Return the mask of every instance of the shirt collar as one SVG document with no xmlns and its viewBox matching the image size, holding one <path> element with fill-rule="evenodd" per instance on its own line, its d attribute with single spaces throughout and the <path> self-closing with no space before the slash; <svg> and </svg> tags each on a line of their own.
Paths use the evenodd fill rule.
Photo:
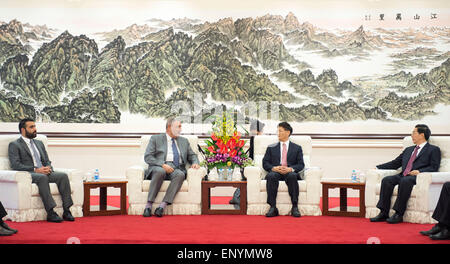
<svg viewBox="0 0 450 264">
<path fill-rule="evenodd" d="M 280 141 L 281 146 L 283 143 L 287 143 L 286 144 L 288 147 L 290 142 L 289 140 L 289 138 L 288 140 L 284 142 Z"/>
<path fill-rule="evenodd" d="M 28 137 L 21 136 L 24 141 L 28 144 L 31 144 L 31 139 L 27 138 Z"/>
<path fill-rule="evenodd" d="M 172 137 L 169 137 L 171 136 L 166 133 L 166 135 L 167 141 L 171 141 L 172 139 Z"/>
<path fill-rule="evenodd" d="M 424 148 L 423 147 L 428 143 L 426 140 L 425 142 L 417 146 L 421 147 L 419 148 L 420 150 Z"/>
</svg>

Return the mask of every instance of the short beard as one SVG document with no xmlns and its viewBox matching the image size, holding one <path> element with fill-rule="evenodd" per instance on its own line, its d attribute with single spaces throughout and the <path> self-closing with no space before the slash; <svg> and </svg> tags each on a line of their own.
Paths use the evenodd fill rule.
<svg viewBox="0 0 450 264">
<path fill-rule="evenodd" d="M 32 139 L 36 137 L 37 135 L 37 134 L 35 131 L 34 133 L 30 133 L 26 132 L 26 137 L 30 139 Z"/>
</svg>

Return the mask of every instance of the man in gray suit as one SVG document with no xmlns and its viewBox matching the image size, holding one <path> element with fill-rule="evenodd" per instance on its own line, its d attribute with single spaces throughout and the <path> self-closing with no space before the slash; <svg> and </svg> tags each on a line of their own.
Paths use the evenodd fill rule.
<svg viewBox="0 0 450 264">
<path fill-rule="evenodd" d="M 190 146 L 189 142 L 186 138 L 179 136 L 181 132 L 181 122 L 174 118 L 169 118 L 166 123 L 166 133 L 155 135 L 151 137 L 144 156 L 144 160 L 150 166 L 146 172 L 145 177 L 151 180 L 148 197 L 148 202 L 144 211 L 143 217 L 150 217 L 153 203 L 159 191 L 164 180 L 171 180 L 162 202 L 155 211 L 155 215 L 159 217 L 163 216 L 163 211 L 166 206 L 172 204 L 175 197 L 181 187 L 186 176 L 186 163 L 192 164 L 191 168 L 197 169 L 200 168 L 197 155 Z"/>
<path fill-rule="evenodd" d="M 32 183 L 37 184 L 42 201 L 47 212 L 47 221 L 52 222 L 73 221 L 75 220 L 70 211 L 70 207 L 74 204 L 71 197 L 71 189 L 69 179 L 66 173 L 54 171 L 44 145 L 41 141 L 35 139 L 37 132 L 35 121 L 29 118 L 25 118 L 19 122 L 19 130 L 22 136 L 9 144 L 8 152 L 11 168 L 18 171 L 29 171 L 32 178 Z M 51 193 L 49 183 L 56 183 L 62 199 L 64 212 L 62 219 L 53 209 L 56 205 Z"/>
</svg>

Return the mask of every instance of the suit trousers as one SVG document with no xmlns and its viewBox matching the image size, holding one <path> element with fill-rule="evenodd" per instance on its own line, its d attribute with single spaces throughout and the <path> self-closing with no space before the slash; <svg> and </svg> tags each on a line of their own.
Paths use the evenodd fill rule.
<svg viewBox="0 0 450 264">
<path fill-rule="evenodd" d="M 185 179 L 186 172 L 185 172 L 178 167 L 176 167 L 171 163 L 166 163 L 170 166 L 175 169 L 172 173 L 168 174 L 166 172 L 162 167 L 157 167 L 153 168 L 152 172 L 148 177 L 151 181 L 149 189 L 148 201 L 153 203 L 165 179 L 166 180 L 170 180 L 170 183 L 167 189 L 164 197 L 162 201 L 168 204 L 172 204 L 174 199 L 176 195 L 180 189 Z"/>
<path fill-rule="evenodd" d="M 267 201 L 268 204 L 272 207 L 276 207 L 276 199 L 279 185 L 279 181 L 283 180 L 287 183 L 288 190 L 293 206 L 298 206 L 299 189 L 298 180 L 300 179 L 299 174 L 295 172 L 291 172 L 284 175 L 276 172 L 270 171 L 266 176 Z"/>
<path fill-rule="evenodd" d="M 379 198 L 377 205 L 381 212 L 387 215 L 389 212 L 391 201 L 392 194 L 395 186 L 399 184 L 397 198 L 393 207 L 397 214 L 401 216 L 405 213 L 408 201 L 411 195 L 412 190 L 416 182 L 416 176 L 410 176 L 412 175 L 404 176 L 401 174 L 396 174 L 398 175 L 384 177 L 381 183 L 381 188 Z"/>
<path fill-rule="evenodd" d="M 56 183 L 63 202 L 63 208 L 65 211 L 69 210 L 73 203 L 71 195 L 71 191 L 70 182 L 67 174 L 66 173 L 54 171 L 48 175 L 37 173 L 31 173 L 32 183 L 37 184 L 39 191 L 40 196 L 44 205 L 46 211 L 48 212 L 54 208 L 56 204 L 51 194 L 50 187 L 49 183 Z"/>
<path fill-rule="evenodd" d="M 6 216 L 7 214 L 7 213 L 3 206 L 1 202 L 0 203 L 0 221 L 1 223 L 2 218 Z"/>
<path fill-rule="evenodd" d="M 432 218 L 436 220 L 441 224 L 448 226 L 446 227 L 450 227 L 450 182 L 446 182 L 443 186 L 440 195 L 437 205 L 433 213 Z"/>
</svg>

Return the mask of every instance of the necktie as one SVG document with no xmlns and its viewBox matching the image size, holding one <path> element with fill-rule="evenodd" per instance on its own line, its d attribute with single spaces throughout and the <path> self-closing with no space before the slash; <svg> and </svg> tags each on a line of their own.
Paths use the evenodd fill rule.
<svg viewBox="0 0 450 264">
<path fill-rule="evenodd" d="M 282 160 L 281 165 L 283 166 L 287 166 L 287 148 L 286 143 L 283 143 L 282 152 Z"/>
<path fill-rule="evenodd" d="M 176 167 L 180 166 L 179 165 L 179 154 L 178 150 L 176 146 L 175 140 L 172 137 L 172 144 L 173 158 L 173 162 Z"/>
<path fill-rule="evenodd" d="M 30 143 L 33 154 L 33 158 L 34 157 L 36 162 L 36 166 L 39 168 L 43 167 L 42 163 L 39 156 L 38 152 L 33 140 L 30 140 Z"/>
<path fill-rule="evenodd" d="M 418 150 L 420 147 L 421 146 L 416 146 L 413 153 L 410 158 L 408 162 L 407 166 L 404 172 L 403 171 L 403 176 L 404 176 L 408 175 L 412 168 L 412 165 L 416 157 Z"/>
</svg>

